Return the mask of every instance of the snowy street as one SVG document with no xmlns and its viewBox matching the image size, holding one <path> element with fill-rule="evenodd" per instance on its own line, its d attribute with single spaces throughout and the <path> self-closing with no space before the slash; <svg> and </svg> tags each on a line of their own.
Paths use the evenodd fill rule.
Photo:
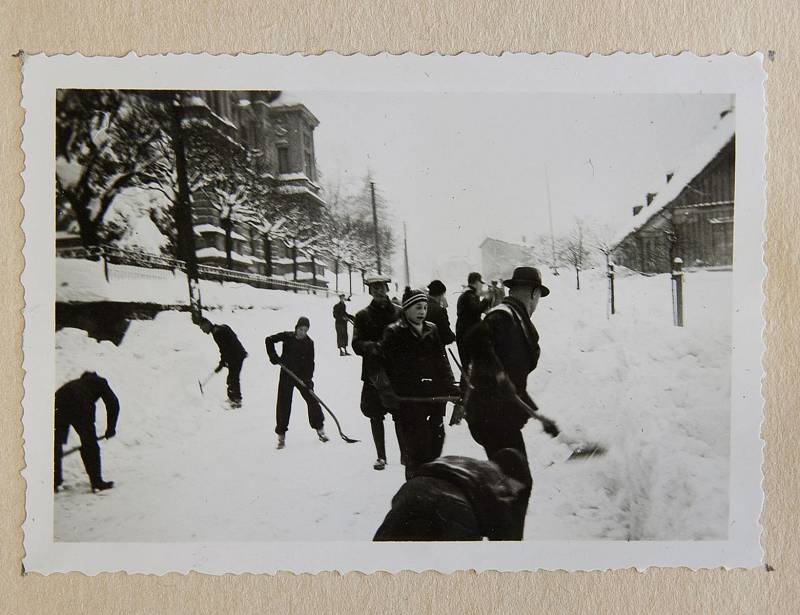
<svg viewBox="0 0 800 615">
<path fill-rule="evenodd" d="M 243 407 L 230 411 L 225 400 L 225 372 L 212 379 L 202 397 L 197 382 L 212 370 L 219 358 L 213 340 L 192 325 L 187 312 L 163 312 L 152 321 L 133 321 L 121 345 L 95 341 L 76 328 L 57 332 L 57 386 L 91 368 L 107 378 L 122 402 L 117 438 L 101 444 L 104 476 L 116 482 L 114 490 L 92 496 L 78 453 L 64 458 L 65 489 L 55 496 L 55 539 L 62 541 L 281 541 L 370 540 L 387 511 L 392 496 L 404 480 L 391 419 L 386 418 L 389 465 L 383 473 L 371 469 L 375 456 L 368 423 L 359 410 L 360 357 L 338 357 L 331 311 L 335 299 L 242 287 L 225 290 L 238 307 L 207 310 L 211 321 L 231 324 L 249 352 L 242 375 Z M 606 279 L 596 271 L 585 272 L 581 291 L 574 290 L 574 273 L 547 280 L 553 291 L 532 317 L 541 335 L 542 357 L 527 387 L 543 413 L 557 421 L 563 434 L 554 441 L 532 420 L 524 430 L 535 485 L 526 523 L 526 539 L 696 540 L 725 538 L 727 529 L 730 338 L 730 272 L 691 273 L 686 275 L 686 328 L 672 326 L 669 276 L 620 276 L 617 280 L 617 316 L 606 318 Z M 275 400 L 279 368 L 268 364 L 262 338 L 271 333 L 291 329 L 299 315 L 308 315 L 316 348 L 315 390 L 337 414 L 345 434 L 362 442 L 346 445 L 326 414 L 326 430 L 331 440 L 323 445 L 309 427 L 303 401 L 296 393 L 286 450 L 275 450 Z M 464 424 L 447 428 L 444 453 L 485 458 Z M 567 462 L 569 442 L 598 441 L 609 449 L 605 456 Z M 366 305 L 367 297 L 356 296 L 347 309 L 352 313 Z M 98 434 L 104 431 L 105 411 L 98 403 Z M 451 295 L 451 321 L 455 320 L 455 294 Z M 213 306 L 213 287 L 205 290 Z M 73 431 L 68 446 L 78 443 Z"/>
</svg>

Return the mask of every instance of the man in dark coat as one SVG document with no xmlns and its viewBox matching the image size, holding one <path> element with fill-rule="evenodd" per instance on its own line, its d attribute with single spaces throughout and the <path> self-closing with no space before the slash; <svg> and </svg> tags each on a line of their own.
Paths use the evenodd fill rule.
<svg viewBox="0 0 800 615">
<path fill-rule="evenodd" d="M 460 397 L 460 391 L 454 380 L 451 368 L 435 325 L 425 320 L 427 309 L 427 294 L 421 290 L 407 289 L 403 296 L 401 317 L 385 329 L 380 344 L 380 358 L 391 388 L 391 393 L 399 398 L 420 398 L 425 399 L 438 396 Z M 392 412 L 407 478 L 421 465 L 436 458 L 440 454 L 444 433 L 439 404 L 426 401 L 409 401 L 400 399 Z"/>
<path fill-rule="evenodd" d="M 347 308 L 345 302 L 345 294 L 339 294 L 339 300 L 333 308 L 333 315 L 335 322 L 335 328 L 337 339 L 337 346 L 341 356 L 349 355 L 347 350 L 348 342 L 348 322 L 353 322 L 354 317 L 347 312 Z"/>
<path fill-rule="evenodd" d="M 517 267 L 512 278 L 503 282 L 509 289 L 509 295 L 501 304 L 489 311 L 483 321 L 470 330 L 465 340 L 467 352 L 471 359 L 468 371 L 472 388 L 465 403 L 467 420 L 472 437 L 484 448 L 489 459 L 494 459 L 498 451 L 505 448 L 515 448 L 528 460 L 521 430 L 536 407 L 526 390 L 528 376 L 536 367 L 540 356 L 539 335 L 530 319 L 541 297 L 547 296 L 550 291 L 542 282 L 539 270 L 532 267 Z M 526 497 L 518 502 L 516 516 L 518 524 L 523 525 L 528 501 Z M 526 460 L 524 483 L 530 494 L 532 481 Z"/>
<path fill-rule="evenodd" d="M 482 461 L 462 456 L 445 456 L 420 466 L 412 477 L 399 490 L 392 500 L 392 507 L 374 536 L 374 541 L 479 541 L 486 537 L 490 540 L 521 540 L 524 533 L 514 517 L 515 507 L 521 498 L 527 499 L 526 489 L 520 480 L 527 462 L 514 448 L 498 451 L 494 461 Z"/>
<path fill-rule="evenodd" d="M 476 323 L 480 322 L 482 314 L 491 306 L 491 298 L 487 297 L 482 298 L 483 281 L 480 272 L 471 272 L 468 277 L 468 287 L 460 296 L 457 302 L 456 341 L 462 367 L 467 365 L 469 361 L 465 353 L 464 342 L 465 335 Z"/>
<path fill-rule="evenodd" d="M 54 491 L 58 492 L 59 488 L 63 481 L 62 468 L 63 445 L 67 442 L 69 428 L 73 427 L 78 434 L 81 442 L 80 454 L 93 491 L 112 489 L 114 482 L 102 480 L 100 451 L 97 441 L 95 422 L 96 401 L 102 399 L 106 409 L 107 416 L 105 438 L 109 439 L 115 436 L 119 410 L 119 401 L 106 379 L 93 372 L 84 372 L 80 377 L 61 386 L 55 393 L 54 450 Z"/>
<path fill-rule="evenodd" d="M 356 313 L 353 332 L 352 346 L 355 353 L 363 358 L 361 376 L 363 384 L 360 405 L 361 411 L 370 421 L 372 434 L 377 454 L 377 459 L 373 466 L 375 470 L 383 470 L 386 465 L 386 457 L 384 419 L 388 410 L 382 402 L 374 385 L 379 365 L 377 343 L 381 338 L 385 328 L 399 317 L 399 310 L 389 299 L 388 295 L 390 278 L 378 275 L 365 278 L 372 300 L 369 305 Z"/>
<path fill-rule="evenodd" d="M 454 342 L 456 337 L 451 328 L 447 311 L 448 305 L 446 297 L 446 286 L 439 280 L 433 280 L 428 286 L 428 308 L 426 320 L 436 325 L 441 342 L 446 346 Z M 444 427 L 443 422 L 447 405 L 443 403 L 435 406 L 437 411 L 431 413 L 431 421 L 437 416 L 440 423 L 434 430 L 437 436 L 434 442 L 435 458 L 441 455 L 444 439 Z M 458 413 L 460 409 L 455 409 L 454 414 Z"/>
<path fill-rule="evenodd" d="M 240 376 L 244 360 L 248 355 L 235 333 L 228 325 L 216 325 L 203 317 L 198 324 L 206 334 L 211 334 L 218 347 L 220 355 L 220 360 L 214 372 L 220 372 L 224 367 L 228 367 L 227 386 L 228 399 L 236 406 L 241 405 L 242 397 L 240 382 Z"/>
<path fill-rule="evenodd" d="M 316 431 L 321 442 L 327 442 L 328 438 L 323 430 L 324 416 L 319 403 L 310 392 L 314 387 L 313 378 L 315 366 L 314 357 L 314 342 L 308 335 L 310 320 L 302 315 L 297 321 L 294 332 L 288 331 L 275 334 L 265 338 L 265 345 L 271 363 L 275 365 L 282 364 L 302 380 L 305 386 L 299 386 L 297 382 L 282 370 L 279 379 L 276 407 L 276 425 L 275 432 L 278 436 L 278 449 L 285 448 L 285 435 L 288 429 L 294 389 L 298 389 L 307 405 L 309 425 Z M 279 357 L 274 345 L 278 342 L 282 342 L 282 353 Z"/>
</svg>

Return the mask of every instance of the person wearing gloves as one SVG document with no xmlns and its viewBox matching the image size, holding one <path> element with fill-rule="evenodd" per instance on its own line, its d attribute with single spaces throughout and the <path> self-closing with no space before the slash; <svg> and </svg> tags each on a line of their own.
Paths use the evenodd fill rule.
<svg viewBox="0 0 800 615">
<path fill-rule="evenodd" d="M 203 317 L 198 324 L 205 334 L 211 334 L 218 347 L 220 355 L 220 360 L 214 372 L 220 372 L 224 367 L 228 367 L 227 386 L 227 392 L 230 402 L 235 406 L 241 405 L 242 397 L 240 382 L 240 376 L 244 360 L 248 355 L 235 333 L 228 325 L 218 325 Z"/>
<path fill-rule="evenodd" d="M 96 373 L 87 371 L 78 378 L 62 385 L 55 393 L 54 446 L 54 491 L 58 492 L 63 481 L 62 470 L 63 445 L 67 440 L 70 427 L 74 428 L 81 441 L 80 453 L 93 492 L 113 488 L 114 482 L 102 480 L 100 449 L 98 445 L 95 423 L 96 417 L 96 402 L 101 398 L 105 406 L 107 415 L 105 439 L 109 439 L 115 436 L 120 407 L 118 399 L 111 388 L 107 380 Z"/>
<path fill-rule="evenodd" d="M 429 298 L 423 290 L 407 288 L 403 295 L 401 317 L 386 328 L 379 344 L 380 365 L 385 372 L 390 390 L 384 399 L 395 407 L 391 409 L 406 471 L 406 479 L 410 478 L 419 466 L 436 458 L 441 450 L 440 440 L 444 440 L 444 429 L 439 405 L 430 398 L 443 396 L 460 397 L 460 391 L 456 383 L 436 326 L 425 320 Z M 402 398 L 418 398 L 413 401 Z"/>
<path fill-rule="evenodd" d="M 296 323 L 294 331 L 287 331 L 274 334 L 265 339 L 265 345 L 270 361 L 274 365 L 283 365 L 304 382 L 305 386 L 299 386 L 295 380 L 282 370 L 279 379 L 276 407 L 276 425 L 275 432 L 278 436 L 278 449 L 285 448 L 285 437 L 289 423 L 294 389 L 297 388 L 307 405 L 309 424 L 316 432 L 321 442 L 325 442 L 329 440 L 324 431 L 324 418 L 320 403 L 309 393 L 314 387 L 313 378 L 315 366 L 314 357 L 314 342 L 308 335 L 310 320 L 302 315 Z M 282 343 L 282 352 L 279 357 L 274 346 L 278 342 Z"/>
</svg>

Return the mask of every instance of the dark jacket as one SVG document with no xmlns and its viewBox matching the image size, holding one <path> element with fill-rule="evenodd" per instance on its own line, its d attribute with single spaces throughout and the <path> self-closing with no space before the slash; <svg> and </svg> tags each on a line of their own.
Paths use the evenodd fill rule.
<svg viewBox="0 0 800 615">
<path fill-rule="evenodd" d="M 378 367 L 377 350 L 377 343 L 381 338 L 386 327 L 397 320 L 400 314 L 399 308 L 390 302 L 379 304 L 373 301 L 365 308 L 356 313 L 353 332 L 352 348 L 356 354 L 363 357 L 361 376 L 362 381 L 370 382 L 370 375 L 375 373 Z"/>
<path fill-rule="evenodd" d="M 483 536 L 493 540 L 521 540 L 522 536 L 514 522 L 513 510 L 516 502 L 527 495 L 522 484 L 506 476 L 494 463 L 460 456 L 445 456 L 420 466 L 409 481 L 405 483 L 392 499 L 392 508 L 374 538 L 378 541 L 430 540 L 438 541 L 457 540 L 480 540 Z"/>
<path fill-rule="evenodd" d="M 55 392 L 55 407 L 57 415 L 61 415 L 61 420 L 56 422 L 67 423 L 81 422 L 90 420 L 94 424 L 96 417 L 96 402 L 101 398 L 106 408 L 107 418 L 107 431 L 115 432 L 120 408 L 118 399 L 111 388 L 107 380 L 93 372 L 86 372 L 79 378 L 66 383 Z"/>
<path fill-rule="evenodd" d="M 459 298 L 457 304 L 456 339 L 459 345 L 470 328 L 481 320 L 481 315 L 491 306 L 491 298 L 480 299 L 474 288 L 468 288 Z"/>
<path fill-rule="evenodd" d="M 427 321 L 423 323 L 422 333 L 418 334 L 402 316 L 400 319 L 386 327 L 380 342 L 380 363 L 385 370 L 394 392 L 401 397 L 412 397 L 442 395 L 458 395 L 459 391 L 455 383 L 451 368 L 442 343 L 435 325 Z"/>
<path fill-rule="evenodd" d="M 315 367 L 314 356 L 314 344 L 312 339 L 307 336 L 303 339 L 298 339 L 293 331 L 285 331 L 270 336 L 265 339 L 265 344 L 268 355 L 273 364 L 281 363 L 304 381 L 310 381 L 313 377 Z M 278 342 L 282 342 L 282 353 L 279 357 L 274 345 Z"/>
<path fill-rule="evenodd" d="M 500 305 L 489 311 L 483 321 L 471 329 L 464 342 L 468 354 L 471 358 L 470 381 L 474 388 L 467 403 L 468 420 L 470 416 L 470 404 L 474 409 L 485 410 L 482 406 L 490 406 L 510 400 L 514 392 L 535 411 L 536 407 L 526 390 L 528 376 L 537 366 L 540 354 L 539 335 L 532 323 L 523 304 L 512 297 L 506 297 Z M 490 415 L 511 425 L 522 427 L 529 417 L 525 410 L 512 403 L 503 403 L 503 412 Z M 506 385 L 509 380 L 512 386 Z"/>
<path fill-rule="evenodd" d="M 344 302 L 340 301 L 334 305 L 333 310 L 333 316 L 336 321 L 345 323 L 353 320 L 353 316 L 347 313 L 347 307 Z"/>
<path fill-rule="evenodd" d="M 224 325 L 213 325 L 211 333 L 219 349 L 220 355 L 220 364 L 224 366 L 242 361 L 247 355 L 247 353 L 234 332 L 229 326 Z"/>
<path fill-rule="evenodd" d="M 428 305 L 428 310 L 426 320 L 436 325 L 442 343 L 446 346 L 454 342 L 456 337 L 450 326 L 449 317 L 447 311 L 438 301 L 433 298 L 429 298 Z"/>
</svg>

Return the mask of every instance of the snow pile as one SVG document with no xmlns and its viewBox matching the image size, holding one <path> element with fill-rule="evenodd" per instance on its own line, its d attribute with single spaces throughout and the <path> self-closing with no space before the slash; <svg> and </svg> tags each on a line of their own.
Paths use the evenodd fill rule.
<svg viewBox="0 0 800 615">
<path fill-rule="evenodd" d="M 338 356 L 331 312 L 335 298 L 217 285 L 219 296 L 204 286 L 204 303 L 223 306 L 206 314 L 213 321 L 231 324 L 250 354 L 242 373 L 243 408 L 231 411 L 226 407 L 224 373 L 210 380 L 203 397 L 196 382 L 212 370 L 218 358 L 214 341 L 191 324 L 187 313 L 163 312 L 152 321 L 134 321 L 120 347 L 90 339 L 82 332 L 68 328 L 57 333 L 58 385 L 92 367 L 107 377 L 119 395 L 122 407 L 117 439 L 102 444 L 105 478 L 117 481 L 115 490 L 93 497 L 78 455 L 65 458 L 65 491 L 55 497 L 55 536 L 59 541 L 370 540 L 404 478 L 391 421 L 386 419 L 389 466 L 383 473 L 370 468 L 375 456 L 368 421 L 359 412 L 360 358 Z M 686 273 L 686 328 L 672 326 L 669 276 L 628 276 L 617 280 L 617 315 L 607 319 L 605 278 L 598 272 L 583 272 L 581 292 L 574 291 L 574 277 L 566 274 L 545 280 L 553 293 L 541 302 L 534 319 L 541 336 L 542 358 L 528 385 L 543 414 L 557 420 L 563 435 L 552 441 L 533 420 L 523 431 L 535 482 L 526 528 L 526 539 L 599 539 L 628 540 L 723 539 L 727 530 L 731 273 Z M 296 394 L 286 450 L 275 451 L 274 412 L 278 370 L 266 362 L 263 337 L 293 327 L 299 315 L 309 316 L 316 349 L 315 389 L 337 413 L 346 434 L 362 441 L 349 446 L 337 437 L 334 423 L 325 415 L 331 443 L 321 444 L 308 425 L 303 401 Z M 444 453 L 484 456 L 464 425 L 448 428 Z M 569 445 L 584 440 L 599 441 L 609 449 L 606 455 L 568 463 Z M 352 314 L 366 304 L 366 296 L 347 305 Z M 102 432 L 104 411 L 99 403 L 98 428 Z"/>
</svg>

